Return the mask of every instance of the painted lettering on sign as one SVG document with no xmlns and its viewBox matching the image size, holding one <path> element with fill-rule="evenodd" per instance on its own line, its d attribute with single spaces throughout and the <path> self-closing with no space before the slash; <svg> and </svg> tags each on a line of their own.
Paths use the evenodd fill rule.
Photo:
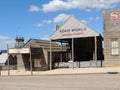
<svg viewBox="0 0 120 90">
<path fill-rule="evenodd" d="M 116 12 L 113 12 L 110 14 L 111 20 L 120 20 L 120 12 L 114 11 Z"/>
<path fill-rule="evenodd" d="M 83 35 L 86 30 L 86 27 L 84 28 L 72 29 L 60 30 L 61 36 L 63 37 L 67 37 L 76 36 Z"/>
<path fill-rule="evenodd" d="M 78 29 L 72 29 L 60 30 L 60 33 L 69 33 L 78 32 L 82 32 L 86 31 L 86 28 L 80 28 Z"/>
<path fill-rule="evenodd" d="M 82 33 L 78 33 L 66 34 L 62 34 L 62 37 L 67 37 L 72 36 L 76 36 L 84 34 L 84 32 L 80 32 Z"/>
<path fill-rule="evenodd" d="M 66 33 L 70 32 L 70 29 L 66 29 L 68 30 L 60 30 L 60 33 Z"/>
</svg>

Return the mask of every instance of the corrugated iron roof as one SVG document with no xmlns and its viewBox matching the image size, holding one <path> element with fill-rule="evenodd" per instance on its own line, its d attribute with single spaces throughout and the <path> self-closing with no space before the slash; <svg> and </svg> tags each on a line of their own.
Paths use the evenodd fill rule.
<svg viewBox="0 0 120 90">
<path fill-rule="evenodd" d="M 7 53 L 3 53 L 1 54 L 0 55 L 0 63 L 2 63 L 2 64 L 6 62 L 7 60 L 7 56 L 8 58 Z"/>
</svg>

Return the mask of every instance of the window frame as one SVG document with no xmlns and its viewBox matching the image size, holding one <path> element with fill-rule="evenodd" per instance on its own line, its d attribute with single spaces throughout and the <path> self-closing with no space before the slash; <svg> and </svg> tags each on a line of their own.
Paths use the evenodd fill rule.
<svg viewBox="0 0 120 90">
<path fill-rule="evenodd" d="M 111 56 L 119 56 L 119 45 L 118 38 L 112 38 L 110 41 L 110 50 Z"/>
</svg>

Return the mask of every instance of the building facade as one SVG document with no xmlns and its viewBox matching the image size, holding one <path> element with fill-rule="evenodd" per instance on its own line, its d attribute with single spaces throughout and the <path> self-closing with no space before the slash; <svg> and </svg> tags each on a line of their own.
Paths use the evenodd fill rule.
<svg viewBox="0 0 120 90">
<path fill-rule="evenodd" d="M 119 48 L 120 44 L 120 9 L 110 9 L 112 10 L 107 10 L 103 11 L 103 15 L 104 31 L 104 50 L 105 62 L 105 66 L 120 66 L 120 46 Z"/>
</svg>

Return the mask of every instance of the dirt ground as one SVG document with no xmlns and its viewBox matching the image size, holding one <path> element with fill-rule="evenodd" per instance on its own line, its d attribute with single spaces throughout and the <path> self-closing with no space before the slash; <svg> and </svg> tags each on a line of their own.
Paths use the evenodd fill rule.
<svg viewBox="0 0 120 90">
<path fill-rule="evenodd" d="M 1 76 L 0 79 L 0 90 L 120 90 L 120 74 L 85 74 L 79 75 L 80 74 L 76 75 L 49 75 L 27 76 Z"/>
</svg>

